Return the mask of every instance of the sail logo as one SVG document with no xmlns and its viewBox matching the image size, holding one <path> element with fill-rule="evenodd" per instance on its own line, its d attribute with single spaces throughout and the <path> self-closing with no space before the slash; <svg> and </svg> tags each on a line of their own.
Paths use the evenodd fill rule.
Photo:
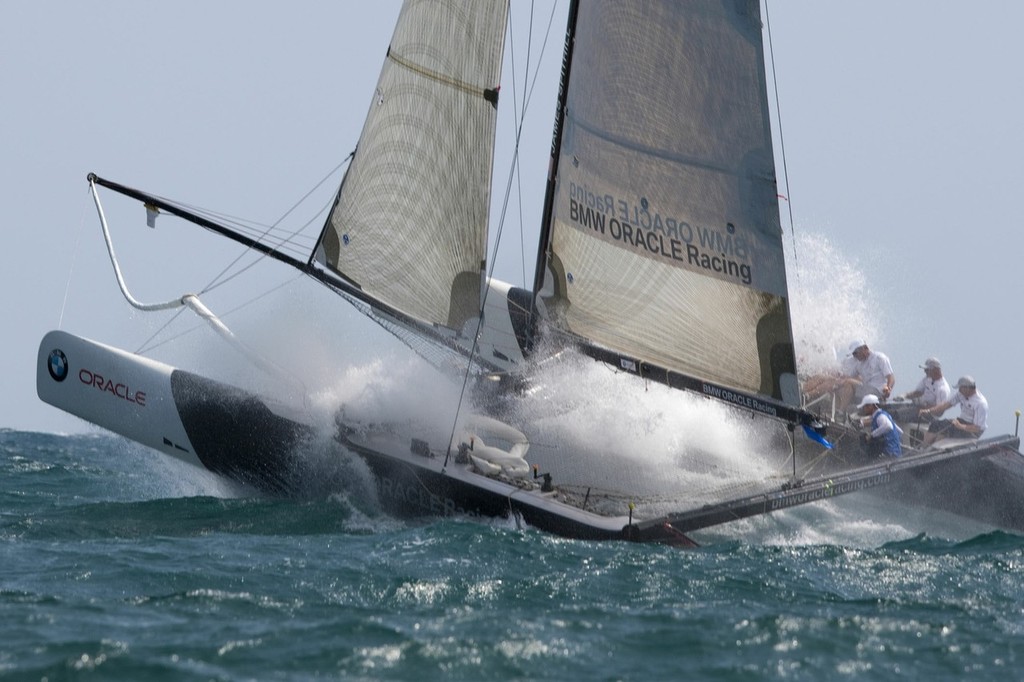
<svg viewBox="0 0 1024 682">
<path fill-rule="evenodd" d="M 47 366 L 50 375 L 52 379 L 58 382 L 62 382 L 67 378 L 69 366 L 67 358 L 61 349 L 53 349 L 49 355 Z"/>
<path fill-rule="evenodd" d="M 712 384 L 704 383 L 702 387 L 704 394 L 714 398 L 740 406 L 763 414 L 774 416 L 778 416 L 778 408 L 771 404 L 754 398 L 754 397 L 734 392 L 724 388 Z"/>
<path fill-rule="evenodd" d="M 81 383 L 94 387 L 105 393 L 109 393 L 115 397 L 138 405 L 142 407 L 146 407 L 146 393 L 142 391 L 132 391 L 128 385 L 105 377 L 88 369 L 84 368 L 79 371 L 78 376 Z"/>
<path fill-rule="evenodd" d="M 601 239 L 628 247 L 639 254 L 691 270 L 703 271 L 713 276 L 750 285 L 753 278 L 752 266 L 746 262 L 749 252 L 744 238 L 735 234 L 737 228 L 729 222 L 724 232 L 670 219 L 663 219 L 656 213 L 652 215 L 644 200 L 642 209 L 634 207 L 630 216 L 629 205 L 622 201 L 617 202 L 620 210 L 616 209 L 614 199 L 609 196 L 596 198 L 592 201 L 584 202 L 571 195 L 586 194 L 572 184 L 569 201 L 569 218 L 572 225 L 578 229 L 596 233 Z"/>
</svg>

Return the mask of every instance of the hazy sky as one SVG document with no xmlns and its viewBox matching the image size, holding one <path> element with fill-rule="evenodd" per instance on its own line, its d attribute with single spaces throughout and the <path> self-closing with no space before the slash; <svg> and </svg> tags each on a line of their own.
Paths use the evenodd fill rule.
<svg viewBox="0 0 1024 682">
<path fill-rule="evenodd" d="M 42 334 L 57 327 L 134 351 L 168 319 L 133 312 L 118 293 L 84 177 L 90 172 L 180 201 L 273 224 L 348 154 L 356 143 L 398 9 L 398 2 L 180 2 L 171 3 L 104 2 L 95 4 L 10 1 L 0 9 L 0 88 L 2 108 L 0 191 L 4 218 L 0 276 L 4 294 L 0 427 L 47 431 L 83 430 L 85 424 L 39 402 L 35 390 L 35 357 Z M 1013 431 L 1013 409 L 1024 406 L 1023 372 L 1017 355 L 1021 286 L 1022 221 L 1017 210 L 1024 172 L 1024 89 L 1022 85 L 1024 4 L 1010 0 L 965 3 L 948 0 L 871 0 L 855 3 L 774 0 L 769 7 L 789 184 L 786 188 L 778 145 L 779 184 L 792 203 L 783 206 L 788 248 L 790 207 L 798 234 L 819 236 L 832 248 L 796 255 L 803 264 L 831 254 L 863 276 L 873 313 L 867 343 L 891 355 L 897 375 L 897 393 L 910 390 L 923 373 L 917 367 L 928 355 L 939 355 L 951 380 L 970 372 L 991 403 L 990 434 Z M 174 223 L 147 231 L 141 207 L 107 195 L 116 245 L 133 292 L 142 300 L 165 300 L 204 287 L 239 251 L 232 243 Z M 532 127 L 521 151 L 527 278 L 531 276 L 567 3 L 561 2 L 528 117 Z M 222 312 L 292 276 L 280 265 L 262 264 L 205 300 Z M 515 253 L 497 261 L 500 278 L 522 283 L 518 216 L 505 227 L 505 243 Z M 288 298 L 278 295 L 241 322 L 243 329 L 280 328 Z M 500 122 L 494 203 L 503 204 L 511 122 Z M 833 320 L 838 308 L 858 306 L 856 291 L 823 289 L 820 319 Z M 514 0 L 516 37 L 524 39 L 529 3 Z M 503 105 L 523 91 L 506 72 L 502 85 Z M 533 20 L 541 37 L 551 2 L 539 2 Z M 289 216 L 284 224 L 296 228 L 316 213 L 308 209 Z M 527 43 L 516 40 L 516 60 L 522 69 Z M 195 348 L 168 352 L 170 359 L 186 358 Z M 347 312 L 335 313 L 348 324 L 362 324 Z"/>
</svg>

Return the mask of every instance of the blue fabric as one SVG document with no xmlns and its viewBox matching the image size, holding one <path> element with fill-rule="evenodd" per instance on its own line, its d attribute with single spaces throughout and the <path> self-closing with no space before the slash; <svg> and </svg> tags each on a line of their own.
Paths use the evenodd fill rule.
<svg viewBox="0 0 1024 682">
<path fill-rule="evenodd" d="M 887 412 L 879 408 L 874 413 L 871 420 L 872 432 L 879 427 L 879 418 L 883 415 L 888 417 L 893 426 L 891 430 L 882 436 L 884 443 L 882 450 L 885 454 L 897 457 L 901 456 L 902 452 L 900 437 L 901 432 L 891 415 Z"/>
<path fill-rule="evenodd" d="M 828 449 L 832 449 L 833 447 L 832 443 L 825 438 L 810 427 L 806 425 L 803 425 L 803 429 L 807 437 L 819 443 Z"/>
</svg>

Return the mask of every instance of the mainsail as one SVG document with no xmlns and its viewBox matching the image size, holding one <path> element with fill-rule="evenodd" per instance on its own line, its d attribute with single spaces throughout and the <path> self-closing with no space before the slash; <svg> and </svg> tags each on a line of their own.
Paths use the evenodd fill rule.
<svg viewBox="0 0 1024 682">
<path fill-rule="evenodd" d="M 453 0 L 429 0 L 404 3 L 358 145 L 317 250 L 316 260 L 371 299 L 419 321 L 460 331 L 465 322 L 478 318 L 481 303 L 497 100 L 507 7 L 506 2 L 460 2 Z"/>
<path fill-rule="evenodd" d="M 539 260 L 536 288 L 544 301 L 550 327 L 589 344 L 662 369 L 790 405 L 798 403 L 765 75 L 758 1 L 623 2 L 594 0 L 573 7 L 554 153 L 557 163 Z"/>
</svg>

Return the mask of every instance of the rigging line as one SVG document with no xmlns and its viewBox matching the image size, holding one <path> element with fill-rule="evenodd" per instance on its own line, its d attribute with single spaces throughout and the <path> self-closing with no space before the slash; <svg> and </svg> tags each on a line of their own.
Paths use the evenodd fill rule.
<svg viewBox="0 0 1024 682">
<path fill-rule="evenodd" d="M 76 235 L 75 244 L 72 254 L 71 264 L 69 267 L 64 293 L 57 324 L 58 329 L 62 328 L 63 318 L 65 313 L 75 266 L 81 242 L 81 238 L 84 231 L 84 226 L 85 214 L 88 209 L 86 204 L 83 208 L 80 217 L 79 227 Z"/>
<path fill-rule="evenodd" d="M 225 277 L 216 283 L 212 283 L 202 290 L 202 293 L 206 293 L 226 284 L 235 278 L 243 274 L 266 258 L 267 254 L 262 254 L 249 264 L 241 268 L 229 276 Z M 296 236 L 296 233 L 305 229 L 319 217 L 329 210 L 329 205 L 335 201 L 333 195 L 319 211 L 284 241 L 275 247 L 278 250 Z M 237 263 L 245 254 L 245 251 L 238 257 L 227 267 L 230 267 Z M 299 252 L 305 254 L 305 251 Z"/>
<path fill-rule="evenodd" d="M 793 246 L 794 270 L 798 283 L 800 277 L 798 263 L 797 245 L 795 235 L 795 228 L 788 174 L 788 169 L 783 131 L 778 83 L 769 13 L 769 0 L 764 0 L 765 6 L 765 22 L 768 39 L 768 45 L 771 62 L 773 87 L 775 98 L 776 119 L 778 124 L 780 147 L 780 154 L 782 162 L 786 202 L 790 224 L 791 241 Z"/>
<path fill-rule="evenodd" d="M 526 271 L 526 259 L 525 255 L 526 251 L 526 246 L 523 216 L 523 198 L 521 170 L 519 164 L 518 153 L 516 156 L 516 170 L 515 174 L 516 182 L 516 194 L 518 201 L 518 207 L 520 234 L 520 248 L 522 283 L 524 290 L 527 286 Z"/>
<path fill-rule="evenodd" d="M 150 346 L 145 346 L 151 341 L 164 329 L 170 324 L 170 320 L 148 339 L 144 343 L 144 347 L 136 351 L 136 355 L 150 352 L 159 347 L 183 337 L 199 329 L 205 328 L 204 324 L 197 324 L 169 338 L 164 339 Z M 308 276 L 306 273 L 300 272 L 295 276 L 273 287 L 226 311 L 220 317 L 226 317 L 246 307 L 286 286 L 291 284 L 304 276 Z M 171 320 L 175 318 L 185 309 L 180 309 Z"/>
<path fill-rule="evenodd" d="M 447 467 L 449 461 L 461 410 L 470 373 L 468 368 L 463 377 L 463 382 L 448 443 L 446 450 L 444 462 L 442 466 L 442 474 Z M 474 339 L 474 355 L 477 344 Z M 473 361 L 470 358 L 470 363 Z"/>
<path fill-rule="evenodd" d="M 450 456 L 459 419 L 473 365 L 479 346 L 478 341 L 484 317 L 483 312 L 485 308 L 487 295 L 489 291 L 489 286 L 485 286 L 481 301 L 481 305 L 473 337 L 473 344 L 468 357 L 465 370 L 463 374 L 463 380 L 457 405 L 444 462 L 442 469 L 447 467 Z M 506 208 L 512 180 L 511 175 L 506 193 Z M 486 279 L 489 280 L 494 267 L 492 262 Z M 496 240 L 496 246 L 500 239 L 500 235 Z M 506 209 L 503 207 L 503 216 Z"/>
<path fill-rule="evenodd" d="M 205 218 L 224 227 L 229 228 L 239 233 L 250 237 L 255 241 L 261 241 L 265 244 L 273 246 L 290 247 L 300 253 L 305 250 L 301 244 L 309 244 L 315 241 L 315 237 L 300 234 L 294 235 L 290 234 L 291 230 L 287 230 L 272 226 L 268 226 L 252 222 L 243 222 L 224 218 L 216 213 L 204 211 L 200 209 L 191 209 L 196 216 Z M 189 208 L 183 204 L 175 204 L 184 208 Z"/>
<path fill-rule="evenodd" d="M 474 331 L 472 347 L 468 355 L 461 388 L 442 470 L 447 467 L 449 461 L 457 427 L 474 361 L 476 357 L 479 346 L 478 342 L 483 322 L 487 297 L 490 287 L 488 283 L 483 289 L 477 321 Z M 512 181 L 514 173 L 510 172 L 508 183 L 506 187 L 505 199 L 495 240 L 494 252 L 485 274 L 486 282 L 490 281 L 492 275 L 503 224 L 506 215 Z M 518 136 L 513 156 L 518 158 Z"/>
<path fill-rule="evenodd" d="M 514 114 L 512 123 L 516 141 L 516 149 L 518 149 L 518 132 L 521 128 L 525 115 L 526 106 L 525 89 L 524 90 L 523 109 L 520 114 L 518 102 L 518 87 L 516 75 L 516 66 L 513 15 L 511 8 L 511 0 L 508 5 L 509 49 L 511 60 L 513 105 L 512 110 Z M 522 205 L 521 182 L 519 182 L 519 209 L 520 247 L 522 281 L 525 287 L 526 278 L 525 271 L 525 240 L 524 223 L 522 217 Z M 535 3 L 531 2 L 530 30 L 527 31 L 527 52 L 524 79 L 524 85 L 529 74 L 530 64 L 530 41 L 532 37 L 532 14 Z M 514 154 L 510 170 L 511 177 L 519 178 L 520 172 L 518 154 Z M 492 263 L 497 257 L 497 244 L 500 239 L 500 233 L 497 233 L 495 241 L 495 248 Z M 503 209 L 503 213 L 507 206 L 507 201 Z"/>
<path fill-rule="evenodd" d="M 526 247 L 523 213 L 523 201 L 521 167 L 518 154 L 516 153 L 514 169 L 517 189 L 516 194 L 518 204 L 521 270 L 523 285 L 524 289 L 526 285 L 526 260 L 525 256 Z M 516 126 L 521 130 L 525 118 L 528 105 L 529 79 L 532 51 L 532 44 L 535 2 L 531 2 L 527 37 L 526 62 L 524 74 L 524 88 L 523 107 Z M 510 33 L 511 31 L 511 19 L 510 21 Z M 513 58 L 513 67 L 515 62 Z"/>
<path fill-rule="evenodd" d="M 261 235 L 269 236 L 264 243 L 272 243 L 271 238 L 276 240 L 279 245 L 288 244 L 289 231 L 273 226 L 269 226 L 251 221 L 245 221 L 233 219 L 229 216 L 189 206 L 185 204 L 173 202 L 168 202 L 191 211 L 196 216 L 205 218 L 224 227 L 230 228 L 237 232 L 251 237 L 257 241 Z M 291 240 L 292 244 L 297 244 L 301 242 L 312 242 L 315 238 L 304 235 L 294 235 Z M 296 246 L 296 251 L 301 251 L 300 247 Z"/>
<path fill-rule="evenodd" d="M 331 170 L 312 188 L 275 222 L 265 230 L 260 238 L 266 234 L 289 215 L 343 166 L 347 162 L 352 158 L 354 151 Z M 204 294 L 214 289 L 250 268 L 263 258 L 259 258 L 240 272 L 226 279 L 222 282 L 217 281 L 243 257 L 251 250 L 251 247 L 247 247 L 229 264 L 202 289 L 199 293 Z M 179 309 L 175 314 L 141 344 L 140 349 L 135 352 L 138 354 L 143 354 L 141 348 L 147 348 L 147 350 L 158 347 L 165 342 L 151 346 L 148 346 L 154 339 L 172 324 L 183 311 L 183 309 Z M 306 228 L 312 219 L 297 230 L 287 239 L 282 244 L 287 243 L 299 231 Z M 322 214 L 322 210 L 316 215 Z M 186 206 L 184 203 L 179 205 Z M 168 201 L 167 203 L 176 203 Z"/>
<path fill-rule="evenodd" d="M 141 355 L 165 343 L 190 333 L 203 325 L 197 325 L 186 332 L 172 337 L 165 342 L 146 347 L 149 343 L 166 329 L 184 312 L 184 308 L 180 308 L 175 311 L 173 315 L 168 319 L 133 352 L 137 355 Z"/>
<path fill-rule="evenodd" d="M 532 81 L 524 103 L 523 114 L 525 118 L 527 104 L 532 97 L 540 72 L 540 65 L 544 56 L 554 21 L 557 2 L 552 5 L 551 13 L 549 17 L 547 26 L 540 50 L 540 55 L 538 58 L 537 67 L 534 71 Z M 532 13 L 531 15 L 531 23 L 532 21 Z"/>
<path fill-rule="evenodd" d="M 293 212 L 327 181 L 337 173 L 343 165 L 352 158 L 354 151 L 330 171 L 277 220 L 264 231 L 256 241 L 260 241 L 270 230 L 275 228 Z M 217 275 L 213 279 L 199 294 L 205 293 L 222 283 L 217 281 L 222 277 L 250 251 L 252 247 L 247 247 Z M 312 222 L 313 217 L 308 222 L 296 229 L 282 242 L 282 246 L 287 243 Z M 240 272 L 243 272 L 268 256 L 261 253 L 259 258 Z M 319 211 L 316 215 L 320 215 Z"/>
<path fill-rule="evenodd" d="M 239 228 L 243 227 L 250 230 L 255 231 L 266 229 L 273 229 L 273 225 L 269 225 L 254 220 L 181 201 L 176 201 L 164 196 L 153 194 L 154 198 L 159 199 L 167 203 L 171 203 L 181 207 L 195 214 L 212 219 L 219 222 Z"/>
<path fill-rule="evenodd" d="M 824 450 L 823 452 L 813 459 L 810 463 L 803 467 L 802 474 L 804 478 L 810 475 L 820 462 L 830 454 L 830 450 Z"/>
<path fill-rule="evenodd" d="M 492 253 L 485 276 L 488 283 L 492 277 L 510 198 L 513 181 L 517 174 L 518 162 L 523 123 L 528 106 L 528 98 L 524 97 L 522 115 L 516 123 L 516 130 L 512 164 L 510 168 L 508 180 Z M 467 361 L 458 403 L 443 466 L 447 467 L 454 441 L 455 434 L 474 360 L 478 350 L 478 341 L 483 322 L 485 306 L 490 287 L 486 285 L 483 289 L 478 317 L 473 338 L 473 344 Z M 513 103 L 516 105 L 514 69 L 514 42 L 511 38 L 512 30 L 511 11 L 509 17 L 510 53 L 513 57 Z M 531 7 L 531 29 L 528 33 L 532 36 L 532 4 Z M 529 65 L 527 65 L 527 77 L 529 72 Z"/>
<path fill-rule="evenodd" d="M 527 103 L 526 95 L 527 91 L 526 85 L 527 85 L 530 72 L 530 62 L 532 54 L 533 22 L 534 18 L 535 2 L 531 2 L 530 6 L 529 29 L 527 32 L 527 41 L 524 78 L 524 94 L 523 109 L 521 113 L 520 120 L 525 118 Z"/>
<path fill-rule="evenodd" d="M 513 157 L 505 192 L 504 201 L 498 225 L 495 234 L 495 241 L 489 264 L 488 279 L 493 275 L 493 270 L 496 264 L 498 248 L 500 243 L 509 204 L 513 182 L 518 181 L 521 176 L 517 174 L 520 146 L 523 128 L 531 97 L 529 96 L 524 98 L 522 114 L 517 123 L 513 153 Z M 542 61 L 546 50 L 547 40 L 554 18 L 554 7 L 549 19 L 545 37 L 538 60 L 538 68 L 534 73 L 534 80 L 530 90 L 535 86 L 539 65 Z M 486 300 L 487 290 L 485 288 L 484 299 Z M 530 32 L 532 35 L 532 23 Z M 520 221 L 522 216 L 520 210 Z M 510 47 L 510 51 L 514 48 Z"/>
<path fill-rule="evenodd" d="M 521 121 L 525 121 L 526 113 L 538 80 L 543 59 L 554 22 L 555 13 L 557 2 L 552 5 L 536 66 L 533 72 L 533 76 L 525 93 Z M 523 280 L 523 287 L 526 288 L 527 282 L 525 272 L 525 262 L 526 244 L 523 220 L 522 183 L 522 177 L 519 166 L 518 154 L 516 160 L 517 183 L 520 223 L 520 237 Z M 533 25 L 533 15 L 535 3 L 531 3 L 530 26 L 528 45 L 527 68 L 527 75 L 524 75 L 524 83 L 529 73 L 529 56 L 532 49 Z"/>
<path fill-rule="evenodd" d="M 255 223 L 226 220 L 216 214 L 193 210 L 194 214 L 231 229 L 241 234 L 252 237 L 255 241 L 261 234 L 266 234 L 268 238 L 265 243 L 272 244 L 283 245 L 287 243 L 290 230 L 281 229 L 271 226 L 269 227 Z M 291 241 L 296 251 L 301 251 L 300 247 L 294 245 L 301 243 L 310 243 L 315 241 L 315 237 L 300 234 L 294 236 Z"/>
<path fill-rule="evenodd" d="M 239 228 L 243 227 L 252 231 L 257 232 L 265 228 L 269 230 L 274 229 L 274 225 L 269 225 L 250 219 L 237 216 L 201 206 L 178 200 L 151 192 L 146 192 L 150 196 L 165 203 L 177 206 L 199 216 L 210 218 L 214 221 Z"/>
<path fill-rule="evenodd" d="M 163 201 L 186 209 L 198 215 L 213 217 L 219 221 L 233 225 L 238 231 L 251 235 L 256 235 L 254 241 L 264 241 L 265 237 L 277 229 L 280 224 L 328 180 L 352 157 L 351 153 L 331 170 L 290 208 L 272 224 L 265 224 L 183 202 L 173 200 L 156 194 L 152 196 Z M 322 207 L 311 219 L 297 229 L 284 232 L 284 236 L 275 237 L 275 249 L 281 251 L 286 246 L 292 246 L 300 253 L 305 253 L 306 249 L 296 244 L 301 238 L 312 239 L 299 234 L 320 215 L 325 211 Z M 206 293 L 224 283 L 217 281 L 252 249 L 248 247 L 209 282 L 199 293 Z M 261 260 L 267 254 L 261 254 Z M 333 198 L 326 203 L 332 202 Z"/>
<path fill-rule="evenodd" d="M 798 477 L 797 471 L 795 437 L 791 442 L 790 454 L 781 462 L 779 472 L 777 476 L 783 476 L 782 472 L 782 468 L 791 465 L 791 471 L 789 475 L 793 481 L 808 477 L 823 460 L 830 456 L 835 456 L 834 450 L 825 449 L 808 463 L 801 465 Z"/>
</svg>

